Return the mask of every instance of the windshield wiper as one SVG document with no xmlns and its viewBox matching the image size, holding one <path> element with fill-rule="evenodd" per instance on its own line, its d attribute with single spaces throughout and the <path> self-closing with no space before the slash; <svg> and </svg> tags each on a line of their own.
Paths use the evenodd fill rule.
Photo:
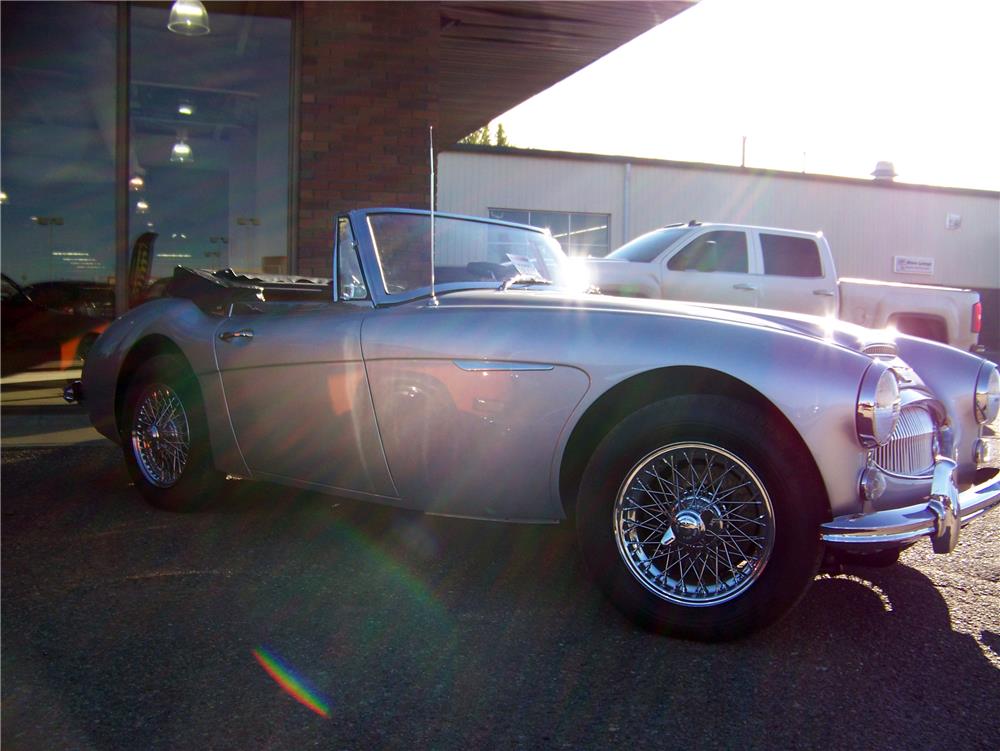
<svg viewBox="0 0 1000 751">
<path fill-rule="evenodd" d="M 528 274 L 518 274 L 504 280 L 497 289 L 503 291 L 508 289 L 515 284 L 534 284 L 551 285 L 553 282 L 542 277 Z"/>
</svg>

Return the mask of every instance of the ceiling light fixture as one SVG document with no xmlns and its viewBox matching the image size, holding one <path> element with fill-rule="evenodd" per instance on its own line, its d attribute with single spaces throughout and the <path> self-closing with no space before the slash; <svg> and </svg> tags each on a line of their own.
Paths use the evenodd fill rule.
<svg viewBox="0 0 1000 751">
<path fill-rule="evenodd" d="M 177 108 L 178 114 L 189 116 L 193 115 L 195 111 L 195 107 L 194 104 L 187 100 L 181 100 L 179 103 Z"/>
<path fill-rule="evenodd" d="M 140 191 L 144 186 L 144 180 L 142 176 L 136 175 L 129 180 L 129 186 L 132 191 Z"/>
<path fill-rule="evenodd" d="M 194 160 L 192 149 L 182 136 L 179 141 L 173 145 L 169 162 L 180 164 L 192 163 Z"/>
<path fill-rule="evenodd" d="M 176 0 L 171 7 L 167 28 L 174 33 L 185 36 L 200 36 L 210 33 L 210 26 L 208 14 L 202 2 L 198 0 Z"/>
</svg>

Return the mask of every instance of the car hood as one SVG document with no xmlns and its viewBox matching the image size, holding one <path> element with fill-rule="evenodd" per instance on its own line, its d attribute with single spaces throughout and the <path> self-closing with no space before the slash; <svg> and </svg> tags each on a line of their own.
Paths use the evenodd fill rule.
<svg viewBox="0 0 1000 751">
<path fill-rule="evenodd" d="M 437 303 L 443 307 L 488 307 L 492 306 L 541 307 L 586 311 L 708 319 L 730 324 L 747 325 L 803 335 L 860 352 L 875 345 L 894 346 L 894 336 L 891 332 L 865 328 L 830 317 L 822 317 L 765 309 L 674 301 L 618 297 L 603 295 L 575 294 L 541 288 L 529 290 L 474 290 L 453 292 L 437 297 Z"/>
</svg>

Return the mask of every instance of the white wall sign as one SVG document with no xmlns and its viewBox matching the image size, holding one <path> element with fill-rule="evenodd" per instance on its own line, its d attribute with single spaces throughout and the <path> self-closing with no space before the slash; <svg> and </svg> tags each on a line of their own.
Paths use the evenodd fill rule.
<svg viewBox="0 0 1000 751">
<path fill-rule="evenodd" d="M 893 272 L 901 274 L 933 275 L 935 262 L 933 258 L 924 257 L 898 256 L 893 256 Z"/>
</svg>

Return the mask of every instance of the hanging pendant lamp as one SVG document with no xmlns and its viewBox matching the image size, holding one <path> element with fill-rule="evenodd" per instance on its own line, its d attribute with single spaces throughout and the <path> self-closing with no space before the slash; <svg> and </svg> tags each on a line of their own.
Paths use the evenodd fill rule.
<svg viewBox="0 0 1000 751">
<path fill-rule="evenodd" d="M 172 32 L 185 36 L 200 36 L 210 33 L 209 17 L 204 5 L 200 0 L 176 0 L 171 7 L 167 28 Z"/>
</svg>

